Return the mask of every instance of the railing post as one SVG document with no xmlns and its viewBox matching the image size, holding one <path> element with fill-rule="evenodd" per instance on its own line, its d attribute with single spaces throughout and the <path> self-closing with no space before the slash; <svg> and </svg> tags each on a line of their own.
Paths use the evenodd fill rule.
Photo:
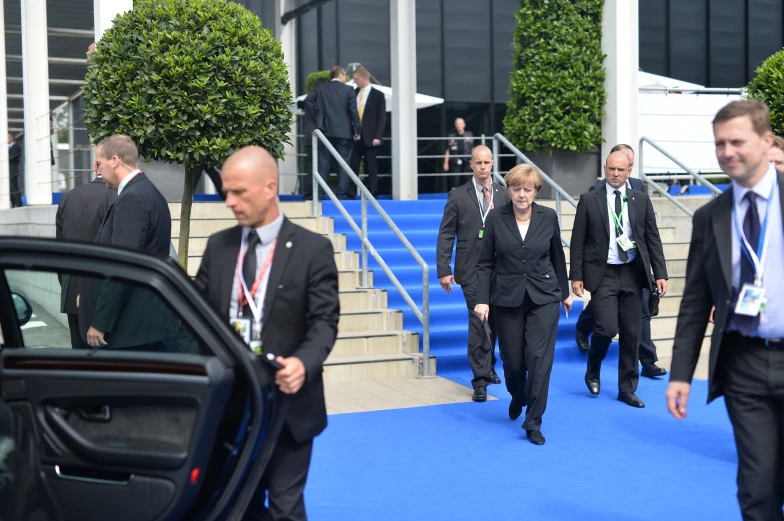
<svg viewBox="0 0 784 521">
<path fill-rule="evenodd" d="M 424 266 L 422 271 L 423 275 L 423 308 L 422 312 L 423 338 L 423 356 L 422 377 L 426 378 L 431 376 L 429 354 L 430 349 L 429 326 L 429 270 L 427 266 Z"/>
<path fill-rule="evenodd" d="M 498 159 L 499 151 L 499 146 L 498 141 L 494 135 L 492 144 L 493 162 L 493 176 L 495 181 L 499 176 L 499 157 Z"/>
<path fill-rule="evenodd" d="M 481 143 L 482 145 L 486 145 L 486 137 L 484 133 L 482 134 L 481 135 Z"/>
<path fill-rule="evenodd" d="M 563 228 L 562 227 L 562 223 L 561 202 L 561 197 L 559 192 L 555 190 L 555 198 L 556 208 L 555 208 L 557 216 L 559 227 Z"/>
<path fill-rule="evenodd" d="M 312 196 L 311 217 L 316 217 L 318 213 L 319 195 L 317 178 L 318 172 L 318 147 L 319 141 L 315 131 L 312 133 L 312 164 L 308 166 L 312 169 Z"/>
<path fill-rule="evenodd" d="M 361 263 L 362 269 L 361 282 L 363 287 L 365 288 L 369 287 L 368 280 L 368 250 L 366 245 L 366 241 L 368 238 L 368 226 L 367 203 L 367 199 L 364 191 L 360 190 L 361 196 L 361 220 L 362 240 Z"/>
</svg>

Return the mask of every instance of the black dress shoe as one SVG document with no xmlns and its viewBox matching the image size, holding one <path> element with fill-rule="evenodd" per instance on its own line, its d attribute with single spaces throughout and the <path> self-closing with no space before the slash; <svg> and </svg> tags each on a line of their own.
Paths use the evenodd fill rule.
<svg viewBox="0 0 784 521">
<path fill-rule="evenodd" d="M 541 445 L 545 444 L 545 438 L 539 430 L 526 430 L 526 434 L 530 442 L 536 445 Z"/>
<path fill-rule="evenodd" d="M 521 414 L 523 409 L 523 405 L 517 403 L 513 398 L 509 406 L 508 412 L 510 420 L 516 420 Z"/>
<path fill-rule="evenodd" d="M 638 408 L 644 408 L 645 406 L 644 402 L 638 397 L 633 393 L 622 393 L 622 392 L 618 394 L 618 400 L 623 402 L 630 406 Z"/>
<path fill-rule="evenodd" d="M 501 383 L 501 379 L 500 378 L 496 373 L 492 373 L 490 380 L 492 384 L 499 384 Z"/>
<path fill-rule="evenodd" d="M 667 371 L 665 369 L 658 366 L 654 364 L 644 364 L 642 368 L 641 375 L 650 378 L 654 378 L 666 375 Z"/>
<path fill-rule="evenodd" d="M 480 386 L 474 390 L 473 397 L 472 395 L 472 400 L 476 402 L 485 402 L 487 399 L 486 387 Z"/>
<path fill-rule="evenodd" d="M 589 353 L 589 341 L 587 336 L 577 331 L 576 334 L 576 341 L 577 345 L 581 352 L 585 353 Z"/>
</svg>

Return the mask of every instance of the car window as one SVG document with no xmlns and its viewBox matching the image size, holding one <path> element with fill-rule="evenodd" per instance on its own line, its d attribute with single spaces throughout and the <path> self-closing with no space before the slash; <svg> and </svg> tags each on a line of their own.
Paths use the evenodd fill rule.
<svg viewBox="0 0 784 521">
<path fill-rule="evenodd" d="M 25 347 L 43 349 L 99 349 L 171 353 L 212 354 L 183 323 L 178 315 L 155 290 L 134 282 L 95 276 L 88 277 L 62 272 L 15 270 L 5 270 L 4 275 L 16 302 L 27 303 L 32 312 L 21 327 Z M 89 345 L 88 338 L 95 338 L 99 345 Z"/>
</svg>

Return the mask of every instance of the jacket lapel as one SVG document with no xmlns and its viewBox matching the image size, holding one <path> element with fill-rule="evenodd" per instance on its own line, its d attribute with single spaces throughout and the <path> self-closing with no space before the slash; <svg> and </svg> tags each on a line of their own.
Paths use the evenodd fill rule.
<svg viewBox="0 0 784 521">
<path fill-rule="evenodd" d="M 501 219 L 509 229 L 513 236 L 515 236 L 523 244 L 523 239 L 520 234 L 519 227 L 518 229 L 511 202 L 499 209 L 501 215 Z"/>
<path fill-rule="evenodd" d="M 638 211 L 642 210 L 637 203 L 634 190 L 627 190 L 626 196 L 627 200 L 627 211 L 630 223 L 630 227 L 636 242 L 644 237 L 644 229 L 639 227 L 644 223 L 640 223 L 640 215 L 638 215 Z M 609 219 L 609 212 L 608 217 Z"/>
<path fill-rule="evenodd" d="M 728 190 L 718 198 L 716 206 L 713 211 L 713 219 L 712 217 L 714 235 L 719 254 L 720 263 L 728 290 L 732 293 L 732 215 L 733 193 L 731 185 Z"/>
<path fill-rule="evenodd" d="M 606 189 L 603 187 L 594 191 L 594 198 L 599 208 L 600 214 L 601 214 L 605 230 L 608 238 L 610 237 L 609 216 L 607 205 L 607 196 Z"/>
<path fill-rule="evenodd" d="M 479 205 L 479 201 L 477 195 L 475 184 L 472 177 L 472 180 L 468 183 L 467 188 L 467 192 L 470 198 L 473 202 L 474 207 L 476 207 L 481 213 L 481 208 Z"/>
<path fill-rule="evenodd" d="M 541 207 L 537 204 L 533 202 L 532 214 L 529 225 L 529 228 L 526 237 L 533 237 L 533 235 L 539 225 L 543 220 L 544 213 Z"/>
<path fill-rule="evenodd" d="M 265 295 L 263 309 L 263 314 L 262 335 L 266 329 L 269 321 L 267 320 L 274 304 L 275 296 L 284 272 L 289 263 L 290 254 L 294 246 L 296 245 L 293 226 L 285 216 L 278 236 Z"/>
<path fill-rule="evenodd" d="M 236 226 L 228 237 L 223 251 L 227 258 L 227 261 L 221 263 L 221 271 L 219 275 L 219 280 L 227 281 L 227 283 L 221 287 L 221 293 L 219 297 L 220 309 L 228 315 L 230 311 L 231 301 L 231 293 L 233 288 L 236 269 L 237 264 L 236 261 L 239 255 L 242 239 L 242 226 Z"/>
<path fill-rule="evenodd" d="M 95 242 L 99 242 L 104 228 L 109 221 L 112 217 L 114 209 L 114 203 L 109 205 L 108 210 L 105 216 L 97 234 L 95 238 Z"/>
</svg>

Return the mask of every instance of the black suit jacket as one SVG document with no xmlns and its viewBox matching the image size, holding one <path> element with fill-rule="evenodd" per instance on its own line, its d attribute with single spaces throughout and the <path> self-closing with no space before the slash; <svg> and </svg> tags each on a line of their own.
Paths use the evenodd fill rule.
<svg viewBox="0 0 784 521">
<path fill-rule="evenodd" d="M 14 143 L 14 144 L 10 146 L 8 151 L 9 157 L 9 175 L 15 175 L 19 173 L 21 156 L 21 149 L 18 144 Z"/>
<path fill-rule="evenodd" d="M 586 291 L 593 292 L 599 287 L 607 265 L 610 236 L 609 216 L 606 191 L 602 189 L 588 192 L 582 195 L 577 207 L 570 246 L 570 256 L 571 280 L 582 280 Z M 642 262 L 649 287 L 653 292 L 656 280 L 668 278 L 663 250 L 652 204 L 646 193 L 627 189 L 626 192 L 628 213 L 634 239 L 637 245 L 637 253 Z"/>
<path fill-rule="evenodd" d="M 527 293 L 534 304 L 540 305 L 561 301 L 569 297 L 569 286 L 560 229 L 556 212 L 552 209 L 534 203 L 526 237 L 522 238 L 514 215 L 513 204 L 511 202 L 489 214 L 477 266 L 478 278 L 477 303 L 506 307 L 520 307 Z"/>
<path fill-rule="evenodd" d="M 384 94 L 380 91 L 371 87 L 365 105 L 361 122 L 362 128 L 361 138 L 365 145 L 369 147 L 373 147 L 373 140 L 376 139 L 383 141 L 383 136 L 386 125 L 386 103 Z M 355 89 L 356 98 L 358 99 L 360 88 Z"/>
<path fill-rule="evenodd" d="M 330 241 L 289 221 L 284 217 L 271 266 L 263 308 L 263 322 L 261 336 L 265 351 L 284 357 L 297 357 L 304 363 L 307 373 L 306 382 L 292 400 L 286 422 L 294 438 L 301 442 L 311 439 L 323 431 L 327 424 L 326 409 L 323 388 L 322 367 L 336 340 L 340 309 L 338 291 L 338 274 Z M 238 226 L 210 236 L 195 282 L 216 310 L 229 321 L 231 293 L 242 236 L 242 228 Z"/>
<path fill-rule="evenodd" d="M 691 382 L 697 365 L 712 306 L 716 308 L 714 314 L 714 328 L 711 336 L 708 403 L 723 394 L 723 383 L 717 374 L 721 343 L 732 311 L 733 290 L 732 285 L 732 218 L 733 190 L 731 188 L 696 211 L 693 218 L 693 229 L 687 264 L 686 281 L 678 317 L 673 350 L 670 381 Z M 784 209 L 784 174 L 778 173 L 779 198 Z M 781 298 L 776 295 L 769 298 Z"/>
<path fill-rule="evenodd" d="M 339 81 L 332 81 L 316 85 L 315 89 L 306 97 L 305 102 L 306 111 L 313 115 L 317 127 L 328 137 L 350 139 L 355 135 L 361 135 L 361 126 L 357 110 L 355 93 L 353 88 Z"/>
<path fill-rule="evenodd" d="M 437 243 L 437 274 L 439 278 L 453 274 L 450 266 L 455 238 L 457 236 L 454 277 L 458 284 L 469 284 L 477 279 L 476 265 L 482 241 L 479 237 L 479 232 L 483 227 L 477 195 L 473 178 L 469 182 L 450 191 L 440 226 Z M 510 199 L 505 188 L 499 184 L 493 182 L 493 200 L 495 210 L 490 211 L 490 215 L 500 207 L 509 203 Z"/>
<path fill-rule="evenodd" d="M 56 239 L 61 240 L 87 242 L 95 242 L 100 228 L 111 206 L 117 200 L 117 192 L 106 187 L 101 178 L 97 178 L 91 182 L 77 187 L 63 194 L 58 205 L 56 216 Z M 61 313 L 76 314 L 78 310 L 76 306 L 76 297 L 79 293 L 79 278 L 67 274 L 60 276 L 61 290 Z"/>
<path fill-rule="evenodd" d="M 641 179 L 629 177 L 628 182 L 631 189 L 636 191 L 645 192 L 644 184 Z M 589 191 L 592 191 L 605 186 L 606 184 L 606 180 L 599 181 L 590 188 Z"/>
<path fill-rule="evenodd" d="M 104 281 L 91 284 L 91 290 L 87 292 L 87 298 L 80 298 L 80 322 L 84 338 L 90 325 L 105 333 L 108 348 L 120 348 L 138 346 L 168 339 L 177 334 L 177 321 L 161 298 L 148 290 L 134 287 L 125 282 Z M 139 173 L 124 187 L 115 204 L 111 206 L 98 234 L 98 243 L 126 248 L 167 258 L 170 251 L 171 229 L 171 216 L 166 200 L 153 184 L 143 173 Z"/>
</svg>

